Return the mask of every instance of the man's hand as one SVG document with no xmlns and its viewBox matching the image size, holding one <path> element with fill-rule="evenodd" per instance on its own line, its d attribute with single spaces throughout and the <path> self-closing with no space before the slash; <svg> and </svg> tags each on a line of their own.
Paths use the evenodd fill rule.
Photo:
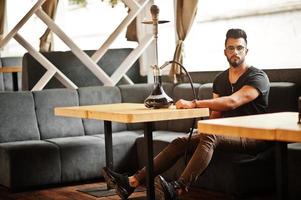
<svg viewBox="0 0 301 200">
<path fill-rule="evenodd" d="M 177 109 L 189 109 L 194 108 L 196 107 L 196 103 L 193 101 L 189 101 L 181 99 L 177 101 L 176 104 L 175 103 Z"/>
</svg>

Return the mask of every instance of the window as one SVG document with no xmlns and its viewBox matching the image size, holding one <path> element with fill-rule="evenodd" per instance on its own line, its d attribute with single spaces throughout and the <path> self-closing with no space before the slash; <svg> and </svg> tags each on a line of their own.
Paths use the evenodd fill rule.
<svg viewBox="0 0 301 200">
<path fill-rule="evenodd" d="M 106 1 L 102 2 L 101 0 L 88 0 L 88 4 L 84 7 L 76 5 L 70 5 L 67 0 L 60 0 L 57 15 L 56 22 L 59 26 L 68 36 L 72 38 L 75 43 L 82 49 L 98 49 L 109 36 L 126 16 L 127 14 L 127 9 L 123 3 L 119 3 L 113 8 Z M 132 42 L 126 41 L 125 34 L 125 30 L 117 39 L 110 48 L 130 47 L 134 47 L 137 45 L 136 42 Z M 55 35 L 55 50 L 68 50 L 69 48 Z"/>
<path fill-rule="evenodd" d="M 226 32 L 229 28 L 241 28 L 245 30 L 248 36 L 248 44 L 249 52 L 246 58 L 248 63 L 262 69 L 281 68 L 301 68 L 301 59 L 300 55 L 301 49 L 301 2 L 298 0 L 294 1 L 282 0 L 270 0 L 264 1 L 256 0 L 230 0 L 226 1 L 210 0 L 203 0 L 199 2 L 198 13 L 193 27 L 189 34 L 185 43 L 185 52 L 184 65 L 191 71 L 207 71 L 224 70 L 228 65 L 223 53 L 225 36 Z"/>
<path fill-rule="evenodd" d="M 60 0 L 59 3 L 55 23 L 82 49 L 98 49 L 118 25 L 122 19 L 124 19 L 127 14 L 127 9 L 123 3 L 119 3 L 113 9 L 107 2 L 99 0 L 88 0 L 88 3 L 86 7 L 70 4 L 68 0 Z M 16 0 L 7 0 L 7 30 L 10 31 L 37 1 L 35 0 L 22 1 Z M 46 25 L 34 14 L 30 19 L 21 29 L 19 33 L 26 40 L 37 50 L 39 49 L 39 39 L 46 29 Z M 13 39 L 5 46 L 1 56 L 21 56 L 27 51 Z M 125 30 L 111 46 L 111 48 L 126 47 L 135 47 L 137 44 L 133 42 L 126 41 L 125 34 Z M 70 50 L 54 33 L 54 50 L 61 50 L 59 51 Z"/>
<path fill-rule="evenodd" d="M 229 28 L 242 28 L 247 32 L 249 53 L 247 57 L 247 62 L 259 68 L 265 69 L 274 68 L 300 68 L 301 62 L 301 56 L 299 55 L 301 51 L 301 0 L 230 0 L 226 1 L 210 0 L 203 0 L 199 2 L 199 7 L 195 22 L 185 41 L 185 45 L 184 66 L 190 71 L 205 71 L 224 70 L 228 65 L 223 53 L 225 34 Z M 98 49 L 120 22 L 127 15 L 127 9 L 121 2 L 113 9 L 106 1 L 96 0 L 88 0 L 89 4 L 85 7 L 81 7 L 69 4 L 67 0 L 60 0 L 56 18 L 56 22 L 79 47 L 83 49 Z M 174 18 L 174 0 L 154 0 L 160 9 L 159 19 L 164 20 L 170 20 L 170 23 L 159 25 L 158 51 L 159 57 L 159 65 L 164 63 L 165 61 L 172 60 L 176 41 L 175 37 Z M 15 25 L 36 2 L 36 0 L 18 1 L 20 0 L 7 0 L 7 24 L 8 30 L 11 30 Z M 47 27 L 35 14 L 30 20 L 21 30 L 20 34 L 27 40 L 37 49 L 39 45 L 39 39 Z M 19 44 L 12 39 L 1 53 L 2 56 L 13 55 L 22 55 L 26 50 L 22 48 Z M 126 41 L 124 34 L 119 36 L 117 41 L 114 42 L 112 48 L 117 47 L 134 47 L 138 44 Z M 56 35 L 54 41 L 54 50 L 70 50 Z"/>
</svg>

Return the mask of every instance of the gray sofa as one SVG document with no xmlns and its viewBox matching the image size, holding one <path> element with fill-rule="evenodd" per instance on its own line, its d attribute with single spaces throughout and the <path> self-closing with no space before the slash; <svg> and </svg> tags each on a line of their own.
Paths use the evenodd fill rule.
<svg viewBox="0 0 301 200">
<path fill-rule="evenodd" d="M 101 178 L 100 170 L 105 164 L 103 121 L 86 120 L 53 116 L 53 107 L 64 106 L 102 104 L 124 102 L 142 103 L 151 91 L 153 85 L 142 83 L 146 79 L 139 76 L 139 66 L 137 62 L 128 74 L 137 85 L 122 85 L 122 80 L 117 87 L 98 86 L 94 85 L 103 85 L 69 52 L 53 52 L 44 54 L 81 88 L 77 90 L 63 88 L 59 81 L 53 80 L 47 85 L 44 91 L 0 92 L 0 117 L 1 121 L 0 132 L 0 184 L 13 190 L 39 186 L 45 186 L 97 179 Z M 241 154 L 233 152 L 224 152 L 217 149 L 208 168 L 199 178 L 195 184 L 198 187 L 230 194 L 239 197 L 260 192 L 274 192 L 275 179 L 274 170 L 274 155 L 273 148 L 255 155 Z M 146 162 L 144 154 L 146 150 L 143 140 L 142 124 L 127 124 L 113 123 L 113 146 L 114 166 L 117 171 L 124 172 L 132 172 L 143 166 Z M 269 112 L 297 110 L 297 98 L 300 94 L 300 84 L 274 78 L 279 76 L 269 77 L 272 81 L 269 103 Z M 186 135 L 192 124 L 192 120 L 163 121 L 155 124 L 154 141 L 154 150 L 156 154 L 175 138 Z M 23 89 L 31 89 L 43 74 L 45 70 L 27 53 L 23 59 Z M 205 73 L 196 75 L 192 73 L 196 91 L 200 99 L 207 99 L 212 97 L 212 82 L 216 72 Z M 119 65 L 121 57 L 130 54 L 130 49 L 107 51 L 107 57 L 102 59 L 100 64 L 109 75 Z M 164 83 L 164 89 L 175 101 L 180 98 L 193 99 L 189 84 L 185 83 L 176 85 L 169 83 Z M 299 177 L 293 176 L 298 169 L 294 161 L 299 155 L 300 144 L 290 144 L 289 167 L 290 182 L 295 193 L 300 185 Z M 169 180 L 178 177 L 185 165 L 184 160 L 180 159 L 173 167 L 163 175 Z M 88 51 L 90 55 L 94 51 Z"/>
<path fill-rule="evenodd" d="M 133 85 L 122 85 L 114 87 L 101 86 L 83 87 L 76 90 L 63 88 L 57 89 L 47 89 L 42 91 L 0 92 L 0 117 L 1 121 L 0 132 L 0 184 L 13 190 L 22 189 L 35 186 L 53 185 L 101 178 L 100 170 L 105 164 L 103 122 L 95 120 L 86 120 L 54 116 L 53 111 L 54 107 L 113 103 L 124 102 L 142 102 L 150 93 L 153 85 L 147 84 L 137 84 Z M 196 185 L 207 189 L 233 194 L 239 196 L 256 192 L 272 191 L 274 187 L 274 166 L 272 148 L 257 155 L 242 154 L 225 152 L 217 150 L 209 167 L 198 180 Z M 134 171 L 145 164 L 145 147 L 143 140 L 142 124 L 125 124 L 113 123 L 113 145 L 114 165 L 116 170 L 122 172 Z M 192 120 L 184 120 L 180 121 L 166 121 L 155 124 L 154 143 L 155 155 L 175 138 L 186 134 L 192 124 Z M 164 84 L 165 91 L 176 100 L 180 98 L 192 99 L 191 89 L 187 83 L 178 85 Z M 184 167 L 184 162 L 181 158 L 174 166 L 164 174 L 167 179 L 176 178 Z M 210 84 L 195 84 L 200 98 L 210 98 L 205 94 L 210 94 Z M 271 105 L 275 104 L 272 99 Z"/>
</svg>

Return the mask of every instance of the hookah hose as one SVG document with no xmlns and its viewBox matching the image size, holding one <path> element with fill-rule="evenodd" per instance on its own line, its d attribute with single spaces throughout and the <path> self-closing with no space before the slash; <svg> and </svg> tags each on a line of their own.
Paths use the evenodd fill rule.
<svg viewBox="0 0 301 200">
<path fill-rule="evenodd" d="M 175 63 L 176 64 L 180 66 L 185 72 L 185 73 L 187 76 L 189 80 L 189 81 L 192 91 L 194 98 L 194 100 L 198 100 L 197 95 L 196 95 L 192 80 L 191 76 L 190 75 L 183 65 L 180 63 L 176 61 L 171 60 L 173 61 L 168 61 L 165 66 L 169 64 Z M 187 164 L 188 157 L 188 153 L 190 145 L 192 135 L 194 127 L 195 127 L 196 122 L 196 118 L 194 118 L 193 121 L 192 125 L 189 131 L 189 134 L 187 144 L 185 151 L 185 164 Z M 162 67 L 163 68 L 164 64 Z"/>
</svg>

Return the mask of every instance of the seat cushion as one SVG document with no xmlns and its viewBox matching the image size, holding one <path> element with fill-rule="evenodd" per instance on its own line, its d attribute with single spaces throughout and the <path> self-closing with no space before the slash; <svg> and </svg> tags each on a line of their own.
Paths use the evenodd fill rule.
<svg viewBox="0 0 301 200">
<path fill-rule="evenodd" d="M 35 112 L 34 101 L 33 97 L 31 92 L 27 92 L 0 92 L 0 120 L 1 118 L 0 127 L 0 142 L 6 142 L 28 140 L 35 140 L 33 139 L 39 140 L 40 136 Z"/>
<path fill-rule="evenodd" d="M 47 141 L 52 143 L 57 146 L 60 150 L 61 160 L 61 176 L 62 182 L 82 181 L 91 179 L 100 178 L 101 174 L 100 175 L 101 170 L 105 165 L 105 145 L 103 139 L 91 136 L 79 136 L 77 137 L 69 137 L 59 138 L 47 139 Z"/>
<path fill-rule="evenodd" d="M 73 89 L 63 89 L 48 89 L 41 91 L 37 91 L 33 92 L 34 94 L 34 99 L 36 107 L 36 113 L 40 131 L 41 139 L 45 139 L 62 137 L 77 136 L 84 136 L 84 130 L 82 122 L 82 119 L 77 118 L 54 116 L 54 107 L 78 106 L 79 104 L 77 91 Z"/>
<path fill-rule="evenodd" d="M 0 178 L 0 184 L 7 187 L 11 189 L 23 189 L 32 186 L 39 186 L 51 184 L 57 184 L 61 182 L 61 162 L 59 149 L 57 146 L 45 141 L 39 140 L 29 140 L 27 141 L 23 141 L 3 143 L 0 144 Z"/>
<path fill-rule="evenodd" d="M 121 96 L 120 91 L 118 87 L 100 86 L 95 86 L 91 87 L 83 87 L 78 89 L 79 97 L 79 103 L 81 106 L 84 105 L 111 104 L 109 103 L 121 103 Z M 103 121 L 99 120 L 85 119 L 83 119 L 84 128 L 85 130 L 85 134 L 88 135 L 103 134 L 104 132 L 104 128 Z M 114 123 L 113 121 L 112 126 L 112 131 L 115 132 L 122 131 L 126 130 L 126 124 L 122 123 Z"/>
</svg>

